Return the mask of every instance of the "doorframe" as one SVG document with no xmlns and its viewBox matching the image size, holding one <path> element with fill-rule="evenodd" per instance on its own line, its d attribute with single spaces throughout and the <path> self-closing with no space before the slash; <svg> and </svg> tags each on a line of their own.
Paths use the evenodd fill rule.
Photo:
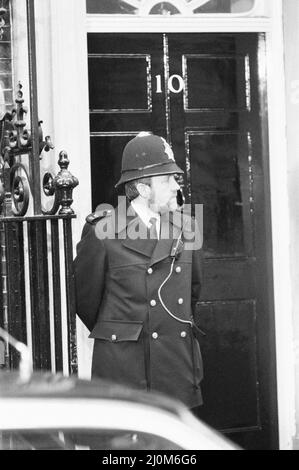
<svg viewBox="0 0 299 470">
<path fill-rule="evenodd" d="M 293 328 L 290 263 L 290 238 L 287 169 L 286 113 L 282 0 L 272 0 L 272 18 L 241 18 L 214 17 L 172 18 L 166 17 L 142 18 L 131 16 L 114 16 L 87 15 L 85 0 L 76 0 L 70 9 L 68 0 L 50 0 L 52 21 L 51 26 L 53 41 L 52 58 L 55 75 L 53 79 L 54 109 L 54 123 L 58 121 L 57 131 L 60 141 L 71 150 L 72 172 L 79 177 L 80 185 L 74 196 L 76 210 L 78 218 L 74 225 L 74 243 L 79 240 L 85 216 L 91 209 L 90 157 L 89 126 L 88 91 L 87 46 L 86 36 L 88 32 L 153 32 L 191 32 L 195 33 L 252 32 L 264 32 L 266 36 L 266 49 L 267 53 L 265 66 L 267 70 L 269 138 L 269 171 L 271 195 L 273 266 L 275 318 L 278 412 L 280 449 L 292 449 L 292 441 L 295 435 L 295 368 L 293 348 Z M 86 332 L 83 327 L 78 329 L 79 369 L 80 376 L 87 376 L 85 364 L 90 355 L 86 350 Z M 70 108 L 73 112 L 71 128 L 66 135 L 60 130 L 66 127 L 62 121 L 69 113 Z M 68 18 L 66 27 L 64 18 Z"/>
</svg>

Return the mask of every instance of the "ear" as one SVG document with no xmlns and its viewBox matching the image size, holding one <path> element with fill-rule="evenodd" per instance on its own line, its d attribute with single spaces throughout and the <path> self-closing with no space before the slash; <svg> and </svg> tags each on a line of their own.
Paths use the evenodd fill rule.
<svg viewBox="0 0 299 470">
<path fill-rule="evenodd" d="M 136 188 L 139 194 L 142 198 L 147 199 L 149 198 L 151 193 L 151 189 L 147 184 L 141 183 L 137 183 Z"/>
</svg>

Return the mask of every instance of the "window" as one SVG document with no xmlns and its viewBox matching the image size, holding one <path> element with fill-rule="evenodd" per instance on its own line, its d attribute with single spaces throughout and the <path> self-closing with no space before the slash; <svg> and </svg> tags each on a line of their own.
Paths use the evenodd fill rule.
<svg viewBox="0 0 299 470">
<path fill-rule="evenodd" d="M 151 15 L 179 15 L 190 16 L 194 14 L 245 14 L 250 12 L 255 8 L 256 0 L 173 0 L 169 1 L 139 0 L 87 0 L 87 13 L 94 14 L 130 14 L 142 16 Z"/>
<path fill-rule="evenodd" d="M 102 429 L 94 430 L 90 429 L 74 430 L 65 430 L 61 429 L 44 430 L 41 429 L 37 430 L 20 430 L 0 432 L 0 450 L 127 450 L 131 451 L 136 450 L 182 450 L 179 446 L 174 443 L 169 441 L 158 435 L 154 435 L 146 433 L 135 433 L 131 431 L 109 430 Z"/>
</svg>

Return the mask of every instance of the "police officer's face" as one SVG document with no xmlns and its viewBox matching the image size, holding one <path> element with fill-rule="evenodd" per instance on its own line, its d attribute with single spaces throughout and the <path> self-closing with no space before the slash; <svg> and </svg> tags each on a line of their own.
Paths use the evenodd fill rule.
<svg viewBox="0 0 299 470">
<path fill-rule="evenodd" d="M 158 176 L 152 177 L 151 182 L 151 194 L 149 200 L 149 204 L 151 208 L 154 212 L 159 212 L 163 213 L 177 210 L 177 192 L 180 188 L 177 182 L 176 183 L 175 175 L 162 175 Z"/>
</svg>

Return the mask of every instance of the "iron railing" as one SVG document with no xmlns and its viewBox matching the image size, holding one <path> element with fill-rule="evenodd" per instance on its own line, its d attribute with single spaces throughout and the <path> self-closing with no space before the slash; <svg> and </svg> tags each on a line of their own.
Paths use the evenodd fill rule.
<svg viewBox="0 0 299 470">
<path fill-rule="evenodd" d="M 72 266 L 73 256 L 72 233 L 72 220 L 75 216 L 72 207 L 72 192 L 79 182 L 68 170 L 69 161 L 66 152 L 60 152 L 58 164 L 61 169 L 56 176 L 47 171 L 42 178 L 41 157 L 42 153 L 53 148 L 50 137 L 44 138 L 38 114 L 36 60 L 34 0 L 26 0 L 27 8 L 30 105 L 31 126 L 28 130 L 24 117 L 27 111 L 24 105 L 22 85 L 19 84 L 15 106 L 12 112 L 7 112 L 1 121 L 0 178 L 0 270 L 1 277 L 0 302 L 0 325 L 18 341 L 31 345 L 33 368 L 60 371 L 64 370 L 63 343 L 66 336 L 68 355 L 68 368 L 70 373 L 77 373 L 74 285 Z M 8 368 L 16 367 L 19 359 L 6 341 L 4 349 L 4 366 Z M 43 208 L 42 199 L 50 197 L 51 207 Z M 64 326 L 67 335 L 63 335 Z"/>
</svg>

